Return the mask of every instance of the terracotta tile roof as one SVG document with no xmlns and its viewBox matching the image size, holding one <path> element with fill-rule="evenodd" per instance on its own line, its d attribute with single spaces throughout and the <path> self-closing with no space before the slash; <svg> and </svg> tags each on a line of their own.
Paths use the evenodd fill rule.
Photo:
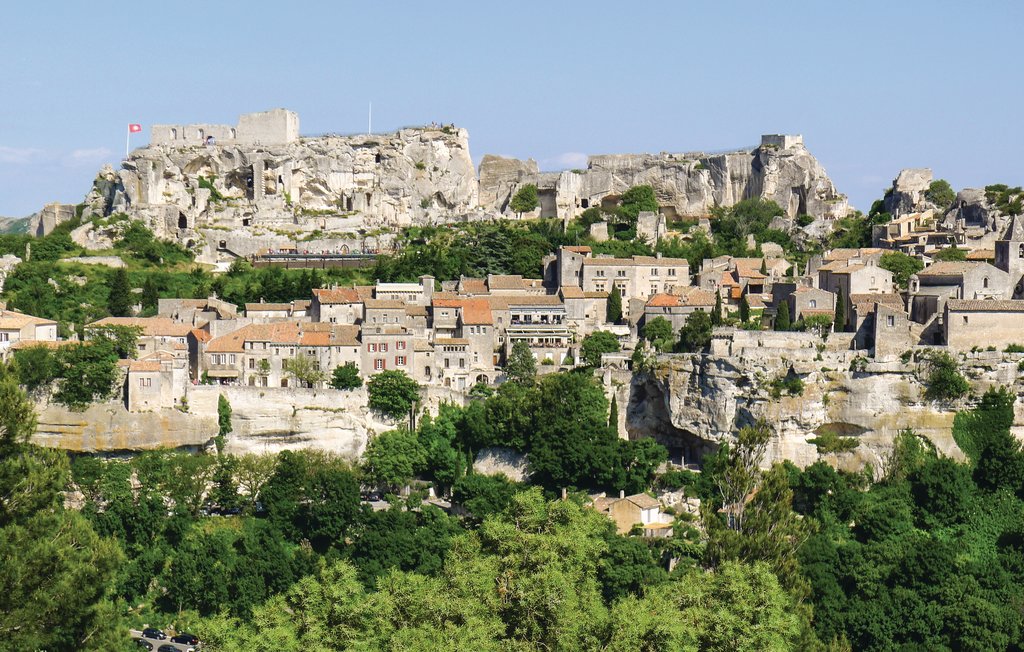
<svg viewBox="0 0 1024 652">
<path fill-rule="evenodd" d="M 464 338 L 435 338 L 435 346 L 440 345 L 469 345 L 469 340 Z"/>
<path fill-rule="evenodd" d="M 401 300 L 385 299 L 365 299 L 363 303 L 367 310 L 376 309 L 404 309 L 407 303 Z"/>
<path fill-rule="evenodd" d="M 764 308 L 765 304 L 764 300 L 761 295 L 757 294 L 749 294 L 748 292 L 747 299 L 749 308 Z"/>
<path fill-rule="evenodd" d="M 513 306 L 562 306 L 563 304 L 559 296 L 555 295 L 543 295 L 519 294 L 517 295 L 512 295 L 492 296 L 484 298 L 489 304 L 492 310 L 506 310 Z"/>
<path fill-rule="evenodd" d="M 948 299 L 946 305 L 950 311 L 963 312 L 1024 312 L 1024 300 L 976 300 Z"/>
<path fill-rule="evenodd" d="M 295 322 L 279 322 L 270 324 L 253 324 L 245 326 L 225 335 L 210 340 L 206 348 L 206 352 L 211 353 L 234 352 L 243 352 L 245 342 L 266 342 L 280 344 L 299 344 L 299 324 Z"/>
<path fill-rule="evenodd" d="M 814 315 L 821 314 L 834 315 L 835 311 L 833 309 L 821 308 L 816 309 L 803 309 L 799 312 L 803 315 Z"/>
<path fill-rule="evenodd" d="M 142 328 L 142 335 L 154 337 L 185 337 L 193 328 L 191 324 L 178 322 L 166 317 L 151 317 L 147 318 L 133 317 L 106 317 L 87 325 L 87 327 L 120 326 Z"/>
<path fill-rule="evenodd" d="M 560 292 L 563 299 L 568 299 L 570 298 L 575 299 L 584 298 L 583 290 L 577 286 L 564 286 L 560 288 Z"/>
<path fill-rule="evenodd" d="M 960 276 L 977 268 L 978 265 L 984 263 L 961 261 L 938 261 L 918 272 L 918 276 Z"/>
<path fill-rule="evenodd" d="M 313 293 L 321 305 L 360 303 L 362 299 L 355 288 L 320 288 L 318 289 L 313 289 Z"/>
<path fill-rule="evenodd" d="M 424 340 L 416 339 L 413 343 L 413 350 L 416 352 L 433 352 L 434 348 L 430 343 Z"/>
<path fill-rule="evenodd" d="M 376 288 L 373 286 L 355 286 L 355 291 L 360 300 L 364 300 L 374 298 Z"/>
<path fill-rule="evenodd" d="M 335 325 L 332 329 L 332 339 L 331 344 L 335 346 L 359 346 L 360 342 L 360 327 L 352 325 Z"/>
<path fill-rule="evenodd" d="M 585 298 L 602 299 L 607 299 L 609 295 L 609 292 L 595 291 L 585 291 L 584 294 Z"/>
<path fill-rule="evenodd" d="M 488 275 L 487 280 L 487 287 L 492 291 L 496 289 L 503 290 L 523 290 L 525 288 L 522 276 L 518 275 Z"/>
<path fill-rule="evenodd" d="M 646 494 L 636 494 L 623 498 L 642 509 L 648 509 L 656 507 L 660 507 L 660 502 L 656 499 Z"/>
<path fill-rule="evenodd" d="M 54 349 L 70 345 L 77 345 L 81 343 L 73 340 L 64 340 L 54 341 L 42 340 L 24 339 L 11 344 L 10 350 L 18 350 L 36 347 L 42 347 L 50 349 Z"/>
<path fill-rule="evenodd" d="M 563 249 L 571 252 L 583 254 L 587 254 L 592 253 L 592 248 L 589 246 L 564 246 Z"/>
<path fill-rule="evenodd" d="M 245 304 L 245 310 L 247 313 L 253 311 L 267 311 L 278 312 L 280 311 L 287 312 L 292 309 L 292 303 L 278 303 L 254 302 Z"/>
<path fill-rule="evenodd" d="M 586 265 L 611 266 L 651 266 L 674 267 L 688 267 L 688 262 L 686 259 L 672 258 L 659 258 L 651 256 L 634 256 L 630 258 L 622 258 L 604 257 L 588 258 L 582 262 Z"/>
<path fill-rule="evenodd" d="M 682 306 L 681 297 L 663 293 L 659 293 L 652 296 L 648 301 L 646 305 L 649 307 L 677 307 Z"/>
<path fill-rule="evenodd" d="M 736 286 L 737 284 L 731 271 L 723 271 L 719 280 L 719 284 L 723 287 Z"/>
<path fill-rule="evenodd" d="M 966 258 L 968 261 L 979 260 L 983 261 L 988 260 L 994 260 L 995 256 L 995 249 L 977 249 L 967 253 Z"/>
<path fill-rule="evenodd" d="M 696 287 L 688 286 L 671 293 L 662 293 L 656 294 L 649 299 L 646 305 L 652 307 L 714 306 L 715 302 L 714 293 L 703 290 Z"/>
<path fill-rule="evenodd" d="M 31 324 L 42 325 L 57 324 L 54 321 L 33 316 L 11 310 L 0 310 L 0 329 L 4 330 L 13 329 L 19 329 Z"/>
<path fill-rule="evenodd" d="M 412 317 L 422 316 L 425 317 L 429 314 L 426 306 L 414 305 L 407 305 L 405 308 L 406 315 Z"/>
<path fill-rule="evenodd" d="M 465 277 L 460 279 L 460 286 L 463 292 L 470 294 L 486 294 L 488 290 L 486 279 Z"/>
<path fill-rule="evenodd" d="M 490 305 L 487 300 L 482 299 L 468 299 L 463 302 L 462 311 L 462 319 L 464 324 L 471 325 L 488 325 L 493 323 Z"/>
<path fill-rule="evenodd" d="M 143 361 L 133 360 L 129 362 L 128 369 L 129 373 L 150 372 L 159 372 L 161 369 L 161 364 L 157 361 Z"/>
<path fill-rule="evenodd" d="M 839 261 L 857 257 L 860 255 L 860 249 L 854 248 L 837 248 L 839 249 L 834 249 L 828 252 L 823 256 L 823 260 L 828 261 Z"/>
<path fill-rule="evenodd" d="M 208 342 L 212 339 L 212 335 L 208 331 L 201 329 L 196 328 L 191 330 L 190 332 L 196 339 L 198 341 L 203 343 Z"/>
</svg>

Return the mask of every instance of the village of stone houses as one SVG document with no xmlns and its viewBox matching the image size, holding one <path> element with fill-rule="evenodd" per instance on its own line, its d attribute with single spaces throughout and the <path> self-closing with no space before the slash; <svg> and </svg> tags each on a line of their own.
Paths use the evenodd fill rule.
<svg viewBox="0 0 1024 652">
<path fill-rule="evenodd" d="M 994 180 L 988 187 L 955 189 L 925 168 L 891 170 L 893 181 L 872 206 L 852 207 L 812 154 L 813 136 L 750 134 L 751 145 L 714 152 L 591 155 L 585 168 L 541 173 L 536 162 L 486 155 L 474 166 L 467 130 L 436 122 L 391 133 L 302 135 L 297 113 L 276 109 L 241 115 L 236 124 L 153 125 L 147 145 L 130 152 L 118 169 L 104 166 L 79 205 L 49 204 L 3 239 L 0 353 L 29 395 L 37 417 L 32 443 L 111 463 L 168 451 L 204 458 L 322 455 L 358 470 L 360 503 L 368 511 L 439 509 L 451 518 L 481 519 L 488 499 L 467 478 L 498 478 L 509 486 L 540 485 L 551 500 L 573 500 L 608 520 L 618 534 L 640 541 L 666 573 L 713 548 L 717 528 L 752 528 L 773 467 L 861 478 L 857 491 L 894 474 L 915 477 L 908 447 L 960 463 L 985 459 L 957 430 L 984 407 L 1008 400 L 1010 434 L 1024 427 L 1020 396 L 1024 384 L 1024 190 Z M 195 514 L 259 513 L 273 503 L 239 475 L 227 499 L 212 460 L 194 496 Z M 161 589 L 201 615 L 216 613 L 170 583 Z M 70 505 L 106 504 L 82 483 L 69 496 Z M 731 462 L 748 480 L 721 472 Z M 868 517 L 842 516 L 860 528 Z"/>
</svg>

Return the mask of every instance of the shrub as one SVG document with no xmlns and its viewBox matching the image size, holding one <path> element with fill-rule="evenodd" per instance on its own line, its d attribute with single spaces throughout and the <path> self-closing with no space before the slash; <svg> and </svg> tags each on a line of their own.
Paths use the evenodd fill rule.
<svg viewBox="0 0 1024 652">
<path fill-rule="evenodd" d="M 845 436 L 842 433 L 842 424 L 825 424 L 815 431 L 816 437 L 807 441 L 817 447 L 819 454 L 836 453 L 848 452 L 855 449 L 859 444 L 857 437 Z"/>
<path fill-rule="evenodd" d="M 965 396 L 970 389 L 968 381 L 960 373 L 956 362 L 948 352 L 934 352 L 929 357 L 928 361 L 930 369 L 926 382 L 926 388 L 925 397 L 930 400 L 952 400 Z"/>
<path fill-rule="evenodd" d="M 362 386 L 363 382 L 360 376 L 358 367 L 352 362 L 349 362 L 344 365 L 340 365 L 334 369 L 330 383 L 333 388 L 341 390 L 349 390 L 358 388 Z"/>
<path fill-rule="evenodd" d="M 787 374 L 788 375 L 778 377 L 772 380 L 769 386 L 771 396 L 776 399 L 781 397 L 783 392 L 790 396 L 797 396 L 802 395 L 805 387 L 804 383 L 797 375 Z"/>
<path fill-rule="evenodd" d="M 1024 353 L 1024 345 L 1018 344 L 1009 344 L 1004 350 L 1005 353 Z"/>
</svg>

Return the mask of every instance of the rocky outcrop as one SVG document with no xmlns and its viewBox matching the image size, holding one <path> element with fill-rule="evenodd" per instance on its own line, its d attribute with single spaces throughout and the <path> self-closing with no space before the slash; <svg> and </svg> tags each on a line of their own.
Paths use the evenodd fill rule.
<svg viewBox="0 0 1024 652">
<path fill-rule="evenodd" d="M 885 211 L 895 216 L 924 211 L 936 207 L 926 199 L 925 194 L 933 180 L 932 170 L 928 168 L 911 168 L 901 170 L 890 189 L 885 195 L 883 201 Z"/>
<path fill-rule="evenodd" d="M 690 153 L 680 154 L 625 154 L 590 156 L 586 169 L 543 174 L 535 172 L 535 164 L 507 159 L 489 161 L 480 168 L 481 203 L 485 208 L 509 214 L 508 200 L 525 183 L 535 183 L 539 189 L 542 216 L 568 219 L 587 208 L 616 202 L 622 192 L 632 186 L 648 184 L 654 188 L 662 212 L 671 219 L 676 216 L 704 216 L 715 205 L 730 206 L 744 199 L 756 197 L 774 201 L 784 208 L 789 217 L 804 214 L 829 218 L 844 217 L 849 210 L 846 197 L 837 191 L 821 165 L 807 150 L 799 136 L 765 136 L 757 148 L 722 154 Z"/>
<path fill-rule="evenodd" d="M 197 246 L 235 228 L 285 244 L 309 234 L 353 234 L 361 230 L 449 221 L 455 216 L 477 209 L 478 188 L 465 130 L 448 127 L 403 129 L 393 134 L 304 138 L 278 145 L 226 144 L 157 144 L 134 150 L 118 172 L 108 167 L 101 170 L 86 201 L 85 218 L 120 213 L 145 221 L 157 235 Z"/>
<path fill-rule="evenodd" d="M 970 406 L 966 403 L 941 404 L 924 399 L 924 363 L 900 360 L 873 362 L 854 351 L 819 348 L 820 340 L 794 333 L 738 333 L 731 351 L 705 355 L 662 355 L 656 373 L 634 377 L 626 424 L 631 437 L 653 436 L 691 462 L 733 437 L 738 428 L 764 419 L 775 431 L 764 463 L 787 459 L 802 467 L 823 458 L 842 468 L 858 469 L 869 463 L 876 469 L 884 468 L 895 434 L 907 427 L 931 440 L 944 456 L 963 457 L 951 434 L 955 412 Z M 1018 354 L 981 352 L 964 356 L 960 364 L 978 396 L 991 386 L 1006 385 L 1019 389 Z M 857 438 L 859 446 L 851 452 L 822 454 L 810 441 L 826 430 Z M 804 384 L 800 395 L 772 394 L 772 382 L 787 376 L 798 377 Z M 1024 414 L 1018 413 L 1014 430 L 1024 428 Z"/>
</svg>

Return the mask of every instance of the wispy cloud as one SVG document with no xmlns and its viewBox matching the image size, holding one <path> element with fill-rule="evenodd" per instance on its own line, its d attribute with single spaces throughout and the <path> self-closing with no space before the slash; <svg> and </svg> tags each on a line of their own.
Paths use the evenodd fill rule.
<svg viewBox="0 0 1024 652">
<path fill-rule="evenodd" d="M 33 148 L 21 148 L 9 147 L 0 145 L 0 163 L 25 164 L 41 158 L 45 154 L 44 150 Z"/>
<path fill-rule="evenodd" d="M 578 152 L 566 152 L 542 161 L 542 167 L 545 169 L 566 169 L 585 168 L 588 162 L 588 158 L 586 154 Z"/>
<path fill-rule="evenodd" d="M 93 166 L 110 159 L 113 155 L 112 150 L 104 147 L 84 149 L 75 149 L 62 158 L 62 163 L 67 167 Z"/>
</svg>

